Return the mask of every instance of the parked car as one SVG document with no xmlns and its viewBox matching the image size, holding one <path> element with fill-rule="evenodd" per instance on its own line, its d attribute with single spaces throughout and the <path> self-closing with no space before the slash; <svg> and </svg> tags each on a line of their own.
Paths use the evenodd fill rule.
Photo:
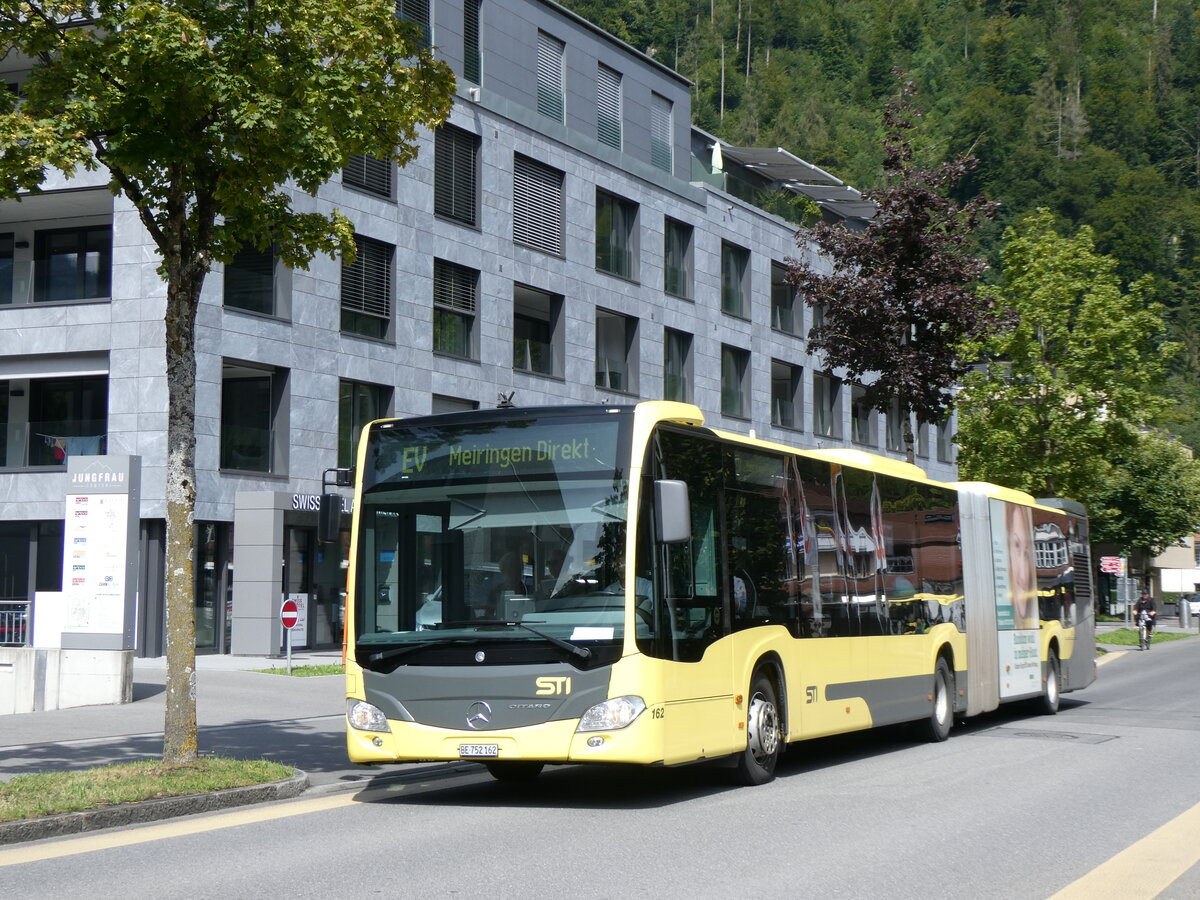
<svg viewBox="0 0 1200 900">
<path fill-rule="evenodd" d="M 1200 617 L 1200 594 L 1185 594 L 1180 596 L 1180 603 L 1187 602 L 1189 605 L 1189 609 L 1191 617 Z"/>
</svg>

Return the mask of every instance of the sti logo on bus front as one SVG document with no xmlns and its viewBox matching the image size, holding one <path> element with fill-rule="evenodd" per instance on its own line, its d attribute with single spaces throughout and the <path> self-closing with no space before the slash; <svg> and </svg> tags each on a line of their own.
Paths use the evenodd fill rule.
<svg viewBox="0 0 1200 900">
<path fill-rule="evenodd" d="M 561 695 L 569 695 L 571 692 L 571 677 L 563 676 L 545 676 L 536 678 L 536 694 L 540 696 Z"/>
</svg>

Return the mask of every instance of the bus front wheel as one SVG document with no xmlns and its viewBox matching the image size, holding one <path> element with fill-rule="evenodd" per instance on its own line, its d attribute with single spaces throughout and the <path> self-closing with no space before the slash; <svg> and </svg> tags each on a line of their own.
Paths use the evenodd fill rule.
<svg viewBox="0 0 1200 900">
<path fill-rule="evenodd" d="M 492 777 L 498 780 L 513 782 L 531 781 L 537 778 L 545 764 L 537 762 L 513 760 L 499 761 L 490 761 L 485 764 Z"/>
<path fill-rule="evenodd" d="M 758 671 L 752 680 L 747 711 L 747 748 L 737 757 L 736 776 L 738 782 L 745 785 L 759 785 L 773 780 L 777 763 L 782 747 L 782 737 L 775 689 L 773 683 L 763 672 Z"/>
<path fill-rule="evenodd" d="M 932 742 L 941 742 L 948 738 L 953 720 L 953 677 L 945 657 L 939 657 L 934 672 L 930 714 L 924 728 L 926 738 Z"/>
</svg>

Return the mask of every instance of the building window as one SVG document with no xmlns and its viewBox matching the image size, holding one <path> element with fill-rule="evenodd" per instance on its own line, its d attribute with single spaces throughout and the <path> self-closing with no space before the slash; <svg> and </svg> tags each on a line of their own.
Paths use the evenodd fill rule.
<svg viewBox="0 0 1200 900">
<path fill-rule="evenodd" d="M 597 138 L 600 142 L 618 150 L 622 149 L 622 74 L 602 64 L 598 64 L 596 84 L 597 124 Z"/>
<path fill-rule="evenodd" d="M 561 341 L 559 326 L 562 297 L 519 285 L 514 285 L 513 368 L 518 371 L 546 375 L 559 375 L 561 371 Z"/>
<path fill-rule="evenodd" d="M 851 440 L 856 443 L 873 446 L 877 443 L 875 431 L 875 417 L 872 410 L 864 400 L 865 388 L 859 385 L 853 385 L 851 392 Z"/>
<path fill-rule="evenodd" d="M 233 261 L 225 265 L 223 283 L 224 293 L 223 302 L 226 307 L 272 316 L 276 315 L 276 284 L 275 269 L 277 261 L 272 249 L 260 250 L 248 244 L 241 247 Z"/>
<path fill-rule="evenodd" d="M 951 425 L 951 421 L 947 420 L 937 424 L 936 428 L 937 454 L 937 461 L 941 463 L 949 463 L 953 461 Z"/>
<path fill-rule="evenodd" d="M 638 204 L 597 189 L 596 198 L 596 269 L 633 280 L 636 276 L 636 263 L 638 251 L 637 226 Z"/>
<path fill-rule="evenodd" d="M 393 198 L 393 163 L 389 160 L 381 160 L 369 155 L 352 155 L 342 171 L 342 185 L 388 199 Z"/>
<path fill-rule="evenodd" d="M 565 122 L 565 88 L 564 69 L 565 47 L 563 42 L 539 30 L 537 40 L 537 106 L 539 113 L 561 123 Z"/>
<path fill-rule="evenodd" d="M 664 337 L 664 399 L 681 402 L 692 402 L 692 335 L 667 328 Z"/>
<path fill-rule="evenodd" d="M 12 233 L 0 234 L 0 305 L 10 305 L 13 300 L 14 261 L 14 238 Z"/>
<path fill-rule="evenodd" d="M 771 371 L 771 406 L 772 424 L 789 429 L 799 428 L 801 421 L 801 406 L 800 401 L 802 377 L 802 371 L 800 367 L 773 359 Z"/>
<path fill-rule="evenodd" d="M 104 455 L 107 448 L 108 376 L 102 375 L 28 379 L 0 380 L 0 465 L 11 468 L 34 466 L 64 466 L 69 457 Z"/>
<path fill-rule="evenodd" d="M 901 412 L 898 400 L 894 399 L 890 403 L 886 416 L 885 435 L 885 445 L 887 450 L 893 452 L 900 452 L 903 448 L 903 416 Z"/>
<path fill-rule="evenodd" d="M 513 220 L 513 238 L 515 243 L 558 256 L 563 256 L 563 242 L 564 178 L 563 173 L 516 153 L 514 157 Z"/>
<path fill-rule="evenodd" d="M 464 80 L 472 84 L 480 85 L 482 65 L 480 39 L 481 0 L 465 0 L 464 4 L 463 39 L 463 70 Z"/>
<path fill-rule="evenodd" d="M 367 423 L 385 416 L 390 402 L 391 389 L 376 385 L 344 380 L 339 382 L 338 457 L 337 466 L 344 468 L 355 466 L 359 441 L 364 427 Z"/>
<path fill-rule="evenodd" d="M 842 436 L 840 397 L 841 389 L 841 381 L 835 377 L 817 374 L 813 376 L 813 431 L 815 435 L 837 438 Z"/>
<path fill-rule="evenodd" d="M 35 234 L 35 273 L 34 300 L 40 302 L 110 298 L 112 229 L 110 224 L 98 226 L 42 231 Z"/>
<path fill-rule="evenodd" d="M 750 252 L 745 249 L 723 241 L 721 252 L 721 294 L 722 312 L 742 318 L 749 318 L 749 298 L 750 294 L 749 271 Z"/>
<path fill-rule="evenodd" d="M 411 22 L 419 27 L 421 34 L 421 45 L 428 48 L 431 44 L 431 27 L 430 4 L 429 0 L 396 0 L 396 15 L 403 21 Z"/>
<path fill-rule="evenodd" d="M 741 418 L 749 418 L 749 352 L 738 348 L 722 345 L 721 352 L 721 410 L 724 415 Z"/>
<path fill-rule="evenodd" d="M 450 125 L 442 125 L 435 133 L 434 186 L 434 210 L 436 215 L 471 226 L 478 225 L 479 192 L 478 187 L 478 157 L 481 142 L 479 136 Z"/>
<path fill-rule="evenodd" d="M 918 422 L 915 426 L 916 450 L 917 455 L 923 458 L 928 458 L 930 454 L 929 426 L 923 423 Z"/>
<path fill-rule="evenodd" d="M 433 282 L 433 348 L 435 352 L 465 358 L 475 358 L 475 326 L 478 302 L 479 284 L 479 274 L 477 270 L 435 258 Z"/>
<path fill-rule="evenodd" d="M 33 601 L 37 592 L 58 592 L 62 590 L 64 523 L 61 518 L 47 521 L 0 522 L 0 571 L 5 575 L 0 581 L 0 601 L 19 601 L 23 604 L 15 613 L 9 610 L 0 611 L 0 622 L 7 626 L 0 629 L 0 646 L 33 646 L 30 616 L 24 606 L 25 601 Z"/>
<path fill-rule="evenodd" d="M 626 393 L 636 393 L 636 375 L 637 319 L 597 308 L 596 313 L 595 342 L 596 350 L 595 387 Z"/>
<path fill-rule="evenodd" d="M 650 114 L 650 160 L 653 166 L 669 174 L 673 172 L 673 143 L 672 139 L 673 123 L 672 102 L 661 96 L 652 92 Z"/>
<path fill-rule="evenodd" d="M 796 308 L 795 297 L 795 289 L 786 281 L 787 267 L 772 261 L 771 268 L 771 324 L 773 329 L 788 334 L 796 334 L 798 330 L 797 313 L 800 311 Z"/>
<path fill-rule="evenodd" d="M 344 332 L 374 338 L 385 338 L 389 331 L 391 316 L 392 273 L 394 246 L 355 234 L 357 254 L 354 264 L 342 266 L 341 305 L 341 328 Z"/>
<path fill-rule="evenodd" d="M 824 304 L 818 303 L 811 306 L 811 324 L 810 333 L 813 328 L 823 327 L 825 323 L 825 308 Z"/>
<path fill-rule="evenodd" d="M 278 441 L 277 435 L 286 431 L 286 424 L 281 414 L 285 407 L 283 400 L 286 375 L 280 370 L 227 361 L 222 368 L 221 403 L 220 468 L 265 473 L 283 471 L 282 455 L 286 450 L 286 441 Z"/>
<path fill-rule="evenodd" d="M 664 290 L 669 294 L 690 300 L 693 295 L 693 226 L 665 217 L 664 232 Z"/>
</svg>

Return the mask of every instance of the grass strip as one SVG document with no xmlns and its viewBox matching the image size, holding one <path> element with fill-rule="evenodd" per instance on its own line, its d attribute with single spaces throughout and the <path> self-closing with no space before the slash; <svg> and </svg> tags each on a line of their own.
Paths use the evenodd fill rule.
<svg viewBox="0 0 1200 900">
<path fill-rule="evenodd" d="M 186 765 L 168 765 L 160 760 L 146 760 L 72 772 L 48 772 L 19 776 L 0 784 L 0 823 L 56 814 L 103 808 L 127 803 L 204 793 L 229 788 L 270 783 L 292 777 L 293 767 L 264 760 L 240 760 L 218 757 L 201 757 Z"/>
<path fill-rule="evenodd" d="M 332 675 L 344 675 L 346 670 L 339 664 L 313 664 L 311 665 L 294 665 L 290 674 L 294 677 L 308 677 Z M 252 670 L 260 673 L 284 675 L 289 675 L 286 666 Z"/>
<path fill-rule="evenodd" d="M 1097 640 L 1107 645 L 1126 646 L 1138 646 L 1138 633 L 1136 629 L 1121 628 L 1097 636 Z M 1163 631 L 1154 633 L 1152 643 L 1157 643 L 1197 636 L 1193 634 Z"/>
</svg>

